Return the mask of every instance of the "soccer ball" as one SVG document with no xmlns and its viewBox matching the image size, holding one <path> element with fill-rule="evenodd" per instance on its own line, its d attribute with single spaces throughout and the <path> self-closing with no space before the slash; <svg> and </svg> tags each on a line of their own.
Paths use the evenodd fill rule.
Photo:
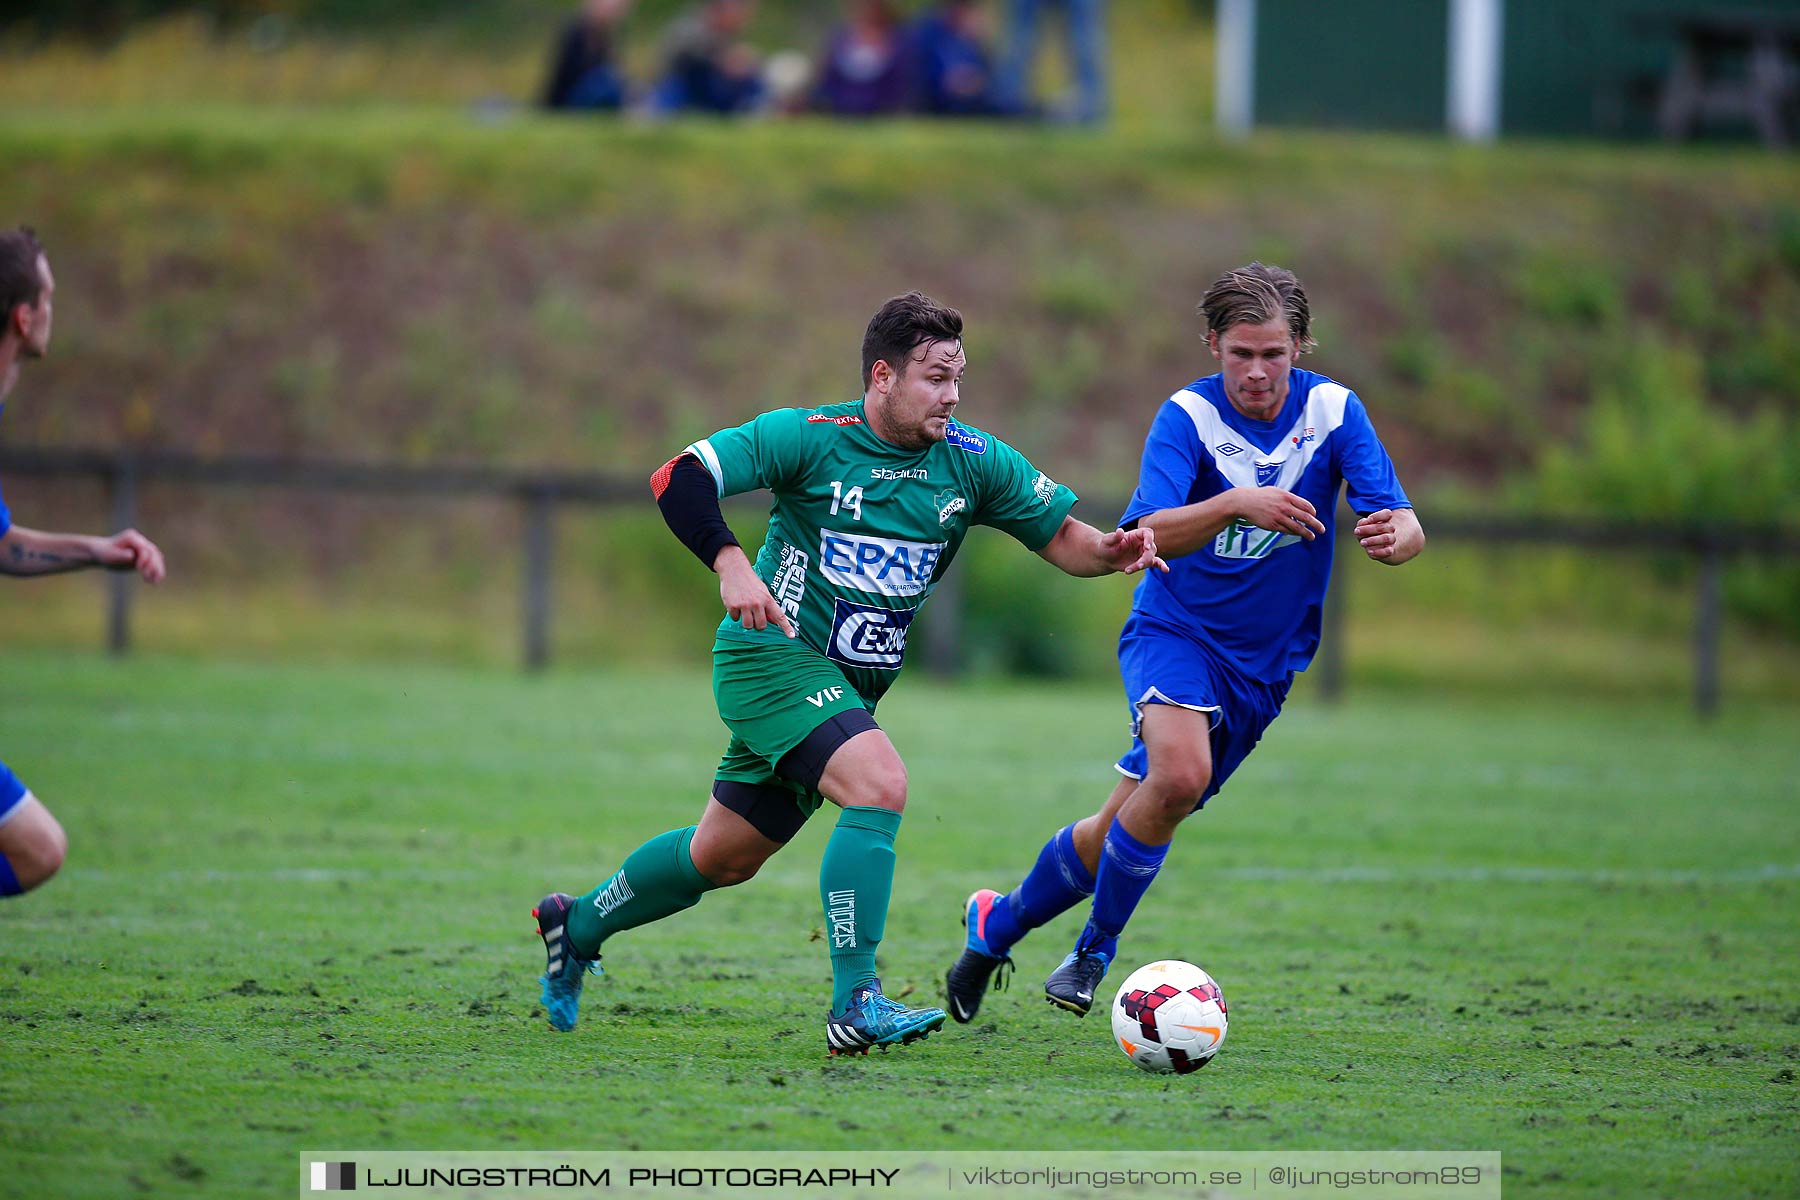
<svg viewBox="0 0 1800 1200">
<path fill-rule="evenodd" d="M 1179 960 L 1162 960 L 1145 965 L 1128 976 L 1120 986 L 1111 1009 L 1114 1038 L 1128 1058 L 1143 1070 L 1154 1073 L 1189 1073 L 1207 1065 L 1222 1047 L 1228 1026 L 1226 1002 L 1217 983 L 1201 967 Z"/>
</svg>

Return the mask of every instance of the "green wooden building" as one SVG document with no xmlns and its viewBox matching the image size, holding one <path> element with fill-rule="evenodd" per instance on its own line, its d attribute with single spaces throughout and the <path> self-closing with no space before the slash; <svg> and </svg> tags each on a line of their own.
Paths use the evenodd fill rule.
<svg viewBox="0 0 1800 1200">
<path fill-rule="evenodd" d="M 1792 137 L 1800 94 L 1800 0 L 1345 0 L 1218 0 L 1217 112 L 1221 126 L 1234 134 L 1265 125 L 1432 131 L 1478 140 L 1511 135 L 1616 137 L 1756 134 L 1772 141 L 1766 126 L 1772 114 Z"/>
</svg>

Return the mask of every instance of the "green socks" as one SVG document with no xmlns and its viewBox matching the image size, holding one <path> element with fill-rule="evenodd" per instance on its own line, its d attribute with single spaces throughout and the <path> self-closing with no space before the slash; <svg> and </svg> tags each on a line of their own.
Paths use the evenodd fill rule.
<svg viewBox="0 0 1800 1200">
<path fill-rule="evenodd" d="M 690 826 L 658 835 L 631 852 L 618 872 L 597 888 L 576 901 L 567 919 L 567 937 L 571 948 L 580 958 L 596 958 L 603 942 L 613 934 L 658 920 L 695 905 L 704 893 L 716 887 L 694 867 L 688 849 L 696 827 Z"/>
<path fill-rule="evenodd" d="M 826 846 L 821 864 L 820 883 L 834 982 L 832 1013 L 844 1012 L 854 991 L 876 980 L 875 951 L 882 937 L 891 894 L 895 860 L 893 845 L 902 814 L 879 807 L 845 807 Z"/>
<path fill-rule="evenodd" d="M 875 954 L 884 932 L 895 866 L 894 843 L 902 814 L 878 807 L 844 808 L 825 849 L 819 875 L 834 982 L 832 1012 L 844 1012 L 854 991 L 876 980 Z M 575 902 L 568 916 L 566 935 L 572 953 L 587 960 L 597 956 L 603 943 L 613 934 L 659 920 L 692 906 L 715 886 L 695 868 L 688 849 L 696 827 L 691 826 L 657 835 L 633 851 L 616 874 Z"/>
</svg>

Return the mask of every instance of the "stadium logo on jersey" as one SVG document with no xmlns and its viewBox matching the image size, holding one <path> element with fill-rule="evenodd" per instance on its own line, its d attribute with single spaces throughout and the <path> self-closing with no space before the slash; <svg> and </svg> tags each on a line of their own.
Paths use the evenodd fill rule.
<svg viewBox="0 0 1800 1200">
<path fill-rule="evenodd" d="M 988 439 L 984 436 L 969 430 L 953 422 L 947 424 L 945 439 L 948 443 L 972 454 L 985 454 L 988 448 Z"/>
<path fill-rule="evenodd" d="M 854 604 L 838 598 L 835 602 L 833 625 L 827 647 L 827 657 L 845 665 L 885 670 L 897 670 L 902 666 L 907 632 L 916 610 L 892 610 Z"/>
<path fill-rule="evenodd" d="M 1227 442 L 1217 447 L 1217 452 L 1227 457 L 1231 457 L 1243 452 L 1244 448 L 1232 442 Z"/>
<path fill-rule="evenodd" d="M 878 480 L 927 480 L 930 476 L 927 468 L 914 468 L 902 469 L 877 467 L 870 470 L 870 478 Z"/>
<path fill-rule="evenodd" d="M 1282 469 L 1285 465 L 1284 461 L 1270 462 L 1257 461 L 1255 465 L 1257 487 L 1272 486 L 1279 477 Z"/>
<path fill-rule="evenodd" d="M 826 581 L 841 588 L 896 597 L 918 596 L 927 589 L 947 543 L 923 543 L 821 529 L 818 571 Z"/>
<path fill-rule="evenodd" d="M 770 590 L 773 596 L 791 618 L 797 621 L 806 588 L 806 573 L 811 560 L 806 553 L 791 545 L 783 543 L 780 551 L 779 566 L 771 583 Z"/>
<path fill-rule="evenodd" d="M 864 424 L 862 417 L 849 414 L 834 415 L 819 413 L 809 415 L 805 420 L 809 423 L 828 423 L 839 426 L 850 426 Z"/>
<path fill-rule="evenodd" d="M 1039 472 L 1033 484 L 1034 493 L 1046 507 L 1050 505 L 1058 489 L 1058 485 L 1044 473 Z"/>
<path fill-rule="evenodd" d="M 953 517 L 967 508 L 966 500 L 959 495 L 952 489 L 946 489 L 934 496 L 934 502 L 941 527 L 948 524 Z"/>
</svg>

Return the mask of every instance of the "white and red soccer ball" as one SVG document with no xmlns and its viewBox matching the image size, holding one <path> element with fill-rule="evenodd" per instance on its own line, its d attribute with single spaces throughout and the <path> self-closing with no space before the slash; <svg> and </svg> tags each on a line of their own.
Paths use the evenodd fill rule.
<svg viewBox="0 0 1800 1200">
<path fill-rule="evenodd" d="M 1227 1006 L 1219 985 L 1200 967 L 1178 960 L 1162 960 L 1142 966 L 1123 981 L 1113 1002 L 1111 1012 L 1114 1038 L 1124 1053 L 1140 1068 L 1151 1073 L 1190 1073 L 1208 1064 L 1224 1043 L 1228 1026 Z"/>
</svg>

